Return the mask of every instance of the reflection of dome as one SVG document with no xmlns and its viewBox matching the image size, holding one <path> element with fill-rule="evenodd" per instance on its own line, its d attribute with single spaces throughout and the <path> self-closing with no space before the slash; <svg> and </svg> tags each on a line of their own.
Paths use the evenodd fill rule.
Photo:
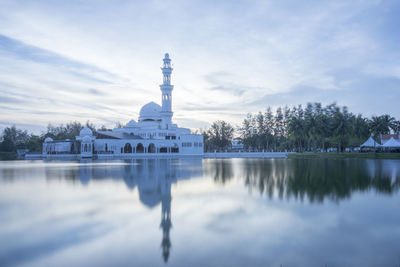
<svg viewBox="0 0 400 267">
<path fill-rule="evenodd" d="M 158 179 L 153 178 L 153 179 L 140 180 L 138 189 L 139 193 L 139 198 L 142 203 L 151 208 L 152 207 L 156 206 L 157 204 L 161 202 L 161 192 L 159 184 L 157 180 Z"/>
<path fill-rule="evenodd" d="M 161 202 L 161 196 L 159 192 L 155 191 L 140 191 L 139 198 L 142 203 L 151 208 L 154 207 Z"/>
<path fill-rule="evenodd" d="M 154 121 L 161 120 L 161 116 L 160 115 L 161 109 L 160 105 L 157 104 L 153 102 L 149 102 L 141 108 L 140 113 L 140 121 Z"/>
<path fill-rule="evenodd" d="M 138 124 L 133 120 L 132 120 L 128 122 L 125 127 L 128 128 L 132 128 L 136 126 Z"/>
<path fill-rule="evenodd" d="M 47 143 L 47 142 L 51 142 L 54 140 L 50 137 L 48 137 L 43 141 Z"/>
<path fill-rule="evenodd" d="M 82 142 L 87 142 L 85 143 L 90 142 L 91 142 L 91 138 L 87 135 L 86 136 L 82 138 Z"/>
<path fill-rule="evenodd" d="M 80 132 L 80 136 L 87 136 L 85 135 L 91 136 L 93 135 L 92 131 L 87 127 L 84 127 Z"/>
</svg>

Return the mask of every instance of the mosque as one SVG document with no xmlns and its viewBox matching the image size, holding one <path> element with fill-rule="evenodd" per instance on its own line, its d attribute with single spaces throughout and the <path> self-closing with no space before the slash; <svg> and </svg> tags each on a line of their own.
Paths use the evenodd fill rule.
<svg viewBox="0 0 400 267">
<path fill-rule="evenodd" d="M 98 131 L 94 134 L 89 128 L 83 128 L 78 136 L 73 140 L 54 140 L 50 137 L 46 138 L 43 144 L 43 150 L 42 155 L 44 158 L 61 157 L 71 155 L 84 158 L 131 157 L 147 155 L 157 156 L 180 155 L 203 155 L 203 136 L 199 134 L 192 134 L 189 128 L 179 128 L 176 124 L 172 123 L 173 112 L 172 111 L 172 97 L 173 85 L 171 85 L 171 72 L 172 74 L 171 60 L 168 53 L 166 52 L 161 69 L 163 74 L 163 83 L 160 87 L 162 95 L 161 98 L 162 106 L 152 102 L 146 104 L 141 108 L 138 121 L 132 120 L 127 123 L 124 128 L 116 128 L 106 131 Z"/>
</svg>

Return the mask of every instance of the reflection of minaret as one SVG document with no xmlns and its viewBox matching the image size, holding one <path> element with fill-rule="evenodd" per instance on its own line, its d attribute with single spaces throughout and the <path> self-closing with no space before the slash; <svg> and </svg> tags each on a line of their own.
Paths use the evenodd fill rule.
<svg viewBox="0 0 400 267">
<path fill-rule="evenodd" d="M 172 227 L 171 218 L 171 182 L 166 179 L 165 179 L 163 184 L 161 186 L 162 195 L 161 199 L 162 205 L 162 218 L 160 226 L 162 229 L 163 233 L 163 237 L 161 245 L 162 246 L 163 254 L 164 261 L 167 262 L 169 257 L 170 250 L 171 244 L 169 234 L 170 228 Z"/>
<path fill-rule="evenodd" d="M 67 177 L 79 177 L 82 184 L 87 184 L 92 178 L 94 181 L 108 179 L 122 179 L 130 190 L 137 188 L 141 203 L 150 209 L 158 207 L 160 202 L 162 211 L 160 227 L 163 233 L 161 245 L 162 251 L 162 257 L 166 263 L 169 259 L 171 246 L 170 235 L 170 230 L 172 226 L 171 217 L 171 184 L 177 183 L 180 180 L 190 179 L 193 177 L 201 177 L 203 173 L 203 164 L 201 158 L 191 159 L 162 159 L 139 159 L 125 160 L 123 166 L 116 166 L 108 165 L 103 168 L 95 168 L 91 165 L 80 164 L 79 169 L 75 169 Z M 46 171 L 46 177 L 54 179 L 54 172 Z"/>
</svg>

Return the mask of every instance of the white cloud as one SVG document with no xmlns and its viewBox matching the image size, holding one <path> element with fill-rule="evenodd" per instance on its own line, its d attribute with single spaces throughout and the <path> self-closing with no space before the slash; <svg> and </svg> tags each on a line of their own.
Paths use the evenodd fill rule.
<svg viewBox="0 0 400 267">
<path fill-rule="evenodd" d="M 338 1 L 276 2 L 213 2 L 159 1 L 133 2 L 93 2 L 77 3 L 10 1 L 0 10 L 0 34 L 53 53 L 65 59 L 93 67 L 84 69 L 74 66 L 50 65 L 45 62 L 29 62 L 22 56 L 18 60 L 0 51 L 1 68 L 0 82 L 14 86 L 13 93 L 22 91 L 28 96 L 33 96 L 32 101 L 22 106 L 26 111 L 48 112 L 36 118 L 38 124 L 86 118 L 100 123 L 112 120 L 125 121 L 136 117 L 141 105 L 152 100 L 159 102 L 161 77 L 159 66 L 164 52 L 170 52 L 174 64 L 173 81 L 175 87 L 173 103 L 177 120 L 181 120 L 193 127 L 202 127 L 198 121 L 210 122 L 220 118 L 219 114 L 226 114 L 225 119 L 238 123 L 241 119 L 237 114 L 257 111 L 269 105 L 268 101 L 250 106 L 264 96 L 288 93 L 301 85 L 322 90 L 352 90 L 355 83 L 349 77 L 343 78 L 337 73 L 345 71 L 399 78 L 399 72 L 396 63 L 399 53 L 394 50 L 388 50 L 384 39 L 376 38 L 376 27 L 371 20 L 390 20 L 383 14 L 393 2 Z M 13 118 L 18 123 L 27 123 L 25 116 Z M 11 89 L 2 87 L 4 96 L 10 97 Z M 62 110 L 63 116 L 51 114 L 56 105 L 57 110 Z M 199 110 L 188 108 L 188 102 L 198 106 Z M 11 120 L 8 114 L 2 114 L 0 120 Z M 8 103 L 7 107 L 22 107 L 17 103 Z M 94 87 L 100 94 L 89 94 Z M 394 33 L 388 33 L 386 37 L 389 41 Z M 38 104 L 36 98 L 47 99 Z M 318 99 L 331 102 L 337 99 Z M 97 79 L 109 82 L 100 84 Z M 189 118 L 195 118 L 192 123 L 188 123 Z M 224 112 L 215 112 L 216 107 Z M 393 58 L 381 61 L 389 56 Z"/>
</svg>

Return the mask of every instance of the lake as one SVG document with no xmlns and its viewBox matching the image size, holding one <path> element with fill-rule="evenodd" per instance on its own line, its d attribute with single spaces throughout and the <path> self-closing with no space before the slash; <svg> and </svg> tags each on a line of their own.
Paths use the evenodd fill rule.
<svg viewBox="0 0 400 267">
<path fill-rule="evenodd" d="M 145 159 L 102 161 L 0 161 L 0 266 L 400 266 L 400 160 L 351 159 Z"/>
</svg>

